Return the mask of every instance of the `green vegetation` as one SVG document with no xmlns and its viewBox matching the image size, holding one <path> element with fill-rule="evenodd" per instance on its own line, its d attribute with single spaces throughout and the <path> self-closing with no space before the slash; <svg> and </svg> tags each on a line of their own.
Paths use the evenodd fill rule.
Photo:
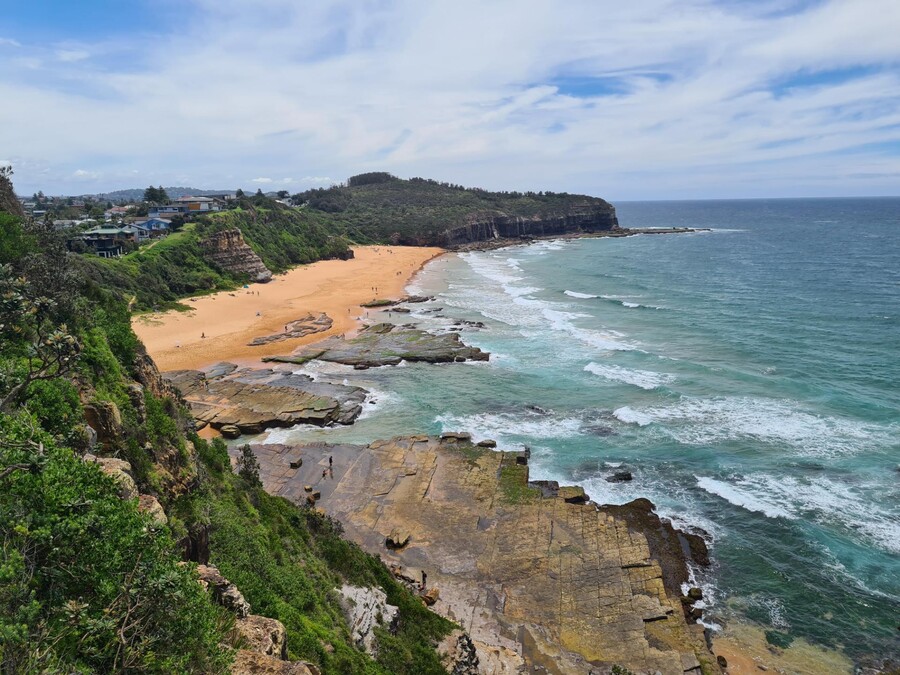
<svg viewBox="0 0 900 675">
<path fill-rule="evenodd" d="M 246 282 L 246 278 L 215 266 L 204 255 L 201 241 L 213 233 L 234 228 L 240 229 L 246 241 L 273 272 L 281 272 L 296 264 L 307 263 L 322 259 L 348 257 L 349 251 L 345 238 L 331 234 L 318 217 L 284 206 L 264 197 L 241 200 L 238 208 L 204 216 L 161 241 L 128 254 L 119 259 L 104 259 L 91 255 L 78 257 L 81 273 L 99 287 L 117 289 L 133 300 L 133 308 L 139 310 L 174 308 L 178 300 L 187 296 L 233 289 Z"/>
<path fill-rule="evenodd" d="M 506 463 L 500 467 L 499 484 L 502 500 L 509 504 L 523 504 L 540 498 L 541 492 L 539 488 L 533 487 L 528 484 L 528 470 L 527 466 L 511 463 Z"/>
<path fill-rule="evenodd" d="M 443 673 L 433 646 L 453 625 L 427 610 L 418 598 L 396 582 L 382 563 L 342 538 L 339 524 L 309 509 L 266 494 L 259 485 L 258 466 L 251 453 L 243 452 L 240 475 L 234 474 L 224 444 L 186 436 L 190 416 L 166 390 L 131 329 L 128 303 L 121 290 L 148 301 L 138 284 L 181 279 L 185 287 L 198 232 L 230 225 L 238 213 L 200 223 L 165 244 L 114 263 L 66 254 L 59 237 L 46 228 L 0 212 L 0 658 L 0 672 L 14 674 L 120 672 L 173 673 L 225 673 L 232 663 L 231 630 L 234 618 L 219 607 L 197 581 L 192 564 L 183 562 L 184 550 L 215 565 L 244 592 L 255 613 L 280 619 L 286 625 L 290 657 L 316 662 L 324 673 Z M 334 590 L 344 583 L 381 586 L 401 612 L 397 632 L 377 631 L 378 656 L 374 660 L 353 645 Z M 86 451 L 128 460 L 139 493 L 156 497 L 168 514 L 167 526 L 142 513 L 130 491 L 83 457 Z M 96 437 L 87 426 L 87 410 L 94 418 Z M 322 241 L 323 250 L 341 250 L 339 245 Z M 257 224 L 266 216 L 254 209 Z"/>
<path fill-rule="evenodd" d="M 337 522 L 309 508 L 299 508 L 282 498 L 270 496 L 259 488 L 251 469 L 247 480 L 232 473 L 224 443 L 218 440 L 209 444 L 197 437 L 193 438 L 207 475 L 202 487 L 179 501 L 171 511 L 189 523 L 209 523 L 210 562 L 241 589 L 254 612 L 279 619 L 286 625 L 290 658 L 315 662 L 324 673 L 437 674 L 444 673 L 432 645 L 452 628 L 451 624 L 429 610 L 394 579 L 382 563 L 343 538 Z M 352 645 L 334 589 L 344 583 L 368 587 L 376 585 L 386 591 L 389 603 L 400 606 L 401 620 L 396 633 L 378 632 L 378 655 L 374 661 Z"/>
<path fill-rule="evenodd" d="M 493 192 L 420 178 L 404 180 L 379 171 L 351 177 L 345 185 L 324 189 L 315 189 L 294 196 L 295 203 L 304 202 L 308 210 L 328 216 L 333 226 L 357 243 L 385 243 L 423 245 L 442 245 L 441 234 L 444 230 L 464 224 L 473 216 L 502 214 L 527 217 L 556 215 L 587 206 L 609 206 L 604 200 L 588 196 L 546 192 Z"/>
</svg>

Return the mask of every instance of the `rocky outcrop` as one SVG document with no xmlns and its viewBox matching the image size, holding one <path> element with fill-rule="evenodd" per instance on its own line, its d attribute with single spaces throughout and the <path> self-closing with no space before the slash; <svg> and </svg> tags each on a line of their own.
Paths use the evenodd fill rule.
<svg viewBox="0 0 900 675">
<path fill-rule="evenodd" d="M 115 480 L 119 487 L 119 496 L 123 499 L 133 499 L 138 497 L 138 490 L 132 474 L 132 468 L 129 462 L 117 458 L 109 457 L 97 457 L 91 454 L 84 456 L 84 461 L 96 463 L 102 472 Z"/>
<path fill-rule="evenodd" d="M 232 675 L 320 675 L 319 669 L 312 664 L 301 662 L 286 661 L 249 650 L 238 650 L 231 671 Z"/>
<path fill-rule="evenodd" d="M 257 346 L 269 344 L 275 342 L 298 338 L 328 330 L 333 324 L 333 320 L 324 313 L 316 315 L 310 314 L 287 324 L 284 331 L 270 335 L 257 337 L 250 342 L 248 346 Z"/>
<path fill-rule="evenodd" d="M 714 674 L 722 672 L 705 641 L 703 628 L 685 617 L 679 584 L 685 578 L 688 555 L 693 549 L 686 536 L 655 515 L 649 502 L 640 501 L 619 507 L 597 507 L 580 488 L 568 488 L 549 481 L 539 488 L 528 481 L 527 455 L 479 449 L 458 432 L 445 439 L 421 436 L 374 442 L 365 447 L 324 443 L 270 451 L 267 446 L 256 446 L 265 490 L 299 503 L 304 498 L 303 486 L 315 484 L 322 494 L 316 506 L 341 522 L 348 537 L 385 561 L 401 581 L 414 590 L 441 589 L 431 596 L 435 611 L 460 623 L 475 646 L 479 671 L 497 673 L 537 672 L 571 675 L 610 671 L 614 664 L 638 672 L 680 675 L 685 672 Z M 385 541 L 395 529 L 411 533 L 407 545 L 399 549 L 385 548 Z M 287 452 L 305 457 L 296 470 L 286 470 Z M 335 473 L 321 477 L 330 456 Z"/>
<path fill-rule="evenodd" d="M 200 246 L 206 259 L 215 266 L 233 275 L 247 277 L 252 281 L 262 283 L 271 281 L 272 275 L 261 259 L 244 240 L 242 232 L 235 228 L 214 233 L 200 241 Z"/>
<path fill-rule="evenodd" d="M 475 645 L 469 635 L 461 630 L 455 630 L 445 637 L 438 645 L 436 649 L 441 658 L 442 664 L 447 672 L 451 675 L 479 675 L 479 661 Z"/>
<path fill-rule="evenodd" d="M 316 359 L 364 368 L 398 364 L 403 361 L 437 363 L 463 362 L 468 360 L 487 361 L 490 355 L 476 347 L 465 345 L 458 334 L 452 333 L 437 335 L 413 328 L 385 323 L 365 327 L 354 338 L 333 337 L 308 347 L 302 347 L 288 356 L 265 357 L 262 361 L 283 362 L 299 364 Z"/>
<path fill-rule="evenodd" d="M 122 438 L 122 417 L 117 405 L 111 401 L 102 401 L 96 400 L 85 405 L 83 409 L 86 422 L 96 433 L 96 441 L 106 452 L 112 452 L 120 446 Z"/>
<path fill-rule="evenodd" d="M 211 591 L 216 601 L 234 614 L 239 619 L 243 619 L 250 615 L 250 605 L 236 586 L 223 576 L 216 567 L 204 565 L 197 565 L 197 572 L 200 583 Z"/>
<path fill-rule="evenodd" d="M 287 659 L 287 638 L 285 626 L 276 619 L 255 615 L 250 615 L 236 620 L 233 630 L 233 639 L 236 644 L 257 653 L 282 659 Z"/>
<path fill-rule="evenodd" d="M 572 208 L 565 213 L 549 214 L 530 217 L 512 216 L 500 212 L 471 214 L 465 224 L 445 230 L 440 235 L 438 245 L 449 248 L 457 247 L 462 245 L 493 240 L 546 237 L 577 233 L 593 233 L 618 229 L 618 223 L 614 207 L 608 203 L 595 200 L 592 204 Z"/>
<path fill-rule="evenodd" d="M 258 434 L 268 428 L 293 426 L 301 423 L 322 426 L 352 423 L 361 412 L 366 393 L 362 388 L 316 381 L 308 376 L 295 374 L 288 369 L 238 369 L 232 364 L 220 364 L 207 371 L 170 371 L 163 375 L 181 391 L 196 421 L 202 426 L 208 424 L 233 436 L 243 434 Z"/>
<path fill-rule="evenodd" d="M 371 655 L 375 655 L 377 643 L 375 632 L 375 627 L 381 627 L 393 631 L 399 618 L 399 608 L 387 603 L 387 595 L 379 588 L 365 588 L 348 585 L 344 585 L 340 590 L 340 603 L 349 627 L 352 639 L 356 646 Z"/>
<path fill-rule="evenodd" d="M 158 529 L 164 526 L 168 523 L 168 519 L 162 506 L 155 496 L 142 494 L 138 498 L 138 510 L 148 515 L 154 528 Z"/>
</svg>

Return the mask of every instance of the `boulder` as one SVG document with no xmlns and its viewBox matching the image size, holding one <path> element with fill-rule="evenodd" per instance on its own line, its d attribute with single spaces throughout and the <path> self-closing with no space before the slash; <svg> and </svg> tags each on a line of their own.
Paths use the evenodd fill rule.
<svg viewBox="0 0 900 675">
<path fill-rule="evenodd" d="M 446 432 L 442 433 L 440 437 L 441 441 L 452 442 L 470 442 L 472 437 L 470 433 L 466 432 Z"/>
<path fill-rule="evenodd" d="M 411 536 L 408 530 L 401 528 L 393 528 L 387 537 L 386 536 L 385 545 L 390 549 L 401 549 L 407 545 Z"/>
<path fill-rule="evenodd" d="M 249 650 L 239 650 L 235 655 L 235 659 L 231 671 L 232 675 L 320 675 L 319 669 L 312 664 L 301 662 L 294 662 L 282 660 L 276 657 L 269 656 Z"/>
<path fill-rule="evenodd" d="M 216 567 L 205 565 L 197 565 L 198 577 L 201 583 L 212 591 L 214 599 L 224 607 L 235 614 L 238 619 L 246 618 L 250 613 L 250 606 L 237 587 L 222 575 Z"/>
<path fill-rule="evenodd" d="M 590 499 L 581 486 L 564 486 L 566 487 L 559 487 L 558 496 L 566 502 L 572 504 L 584 504 Z"/>
<path fill-rule="evenodd" d="M 136 484 L 131 474 L 132 469 L 131 465 L 127 461 L 111 457 L 98 457 L 89 454 L 85 456 L 85 461 L 93 462 L 97 464 L 103 473 L 114 479 L 119 484 L 119 496 L 123 499 L 133 499 L 138 497 L 138 492 Z"/>
<path fill-rule="evenodd" d="M 387 595 L 380 588 L 367 588 L 345 585 L 340 590 L 340 602 L 351 633 L 351 637 L 356 646 L 373 656 L 376 651 L 376 637 L 374 631 L 376 626 L 384 627 L 393 632 L 399 617 L 399 608 L 387 603 Z"/>
<path fill-rule="evenodd" d="M 231 424 L 222 425 L 218 430 L 224 438 L 229 439 L 235 439 L 241 436 L 241 431 L 239 427 L 235 425 Z"/>
<path fill-rule="evenodd" d="M 477 443 L 477 447 L 488 448 L 496 448 L 498 443 L 494 440 L 489 439 L 485 439 Z"/>
<path fill-rule="evenodd" d="M 121 442 L 122 423 L 121 414 L 116 404 L 111 401 L 94 401 L 84 406 L 83 410 L 86 422 L 96 433 L 98 443 L 107 451 L 111 451 L 117 448 Z"/>
<path fill-rule="evenodd" d="M 701 588 L 697 587 L 693 587 L 689 589 L 687 596 L 693 601 L 702 600 L 703 596 L 703 592 Z"/>
<path fill-rule="evenodd" d="M 622 470 L 624 471 L 617 471 L 612 475 L 607 477 L 605 481 L 613 483 L 627 482 L 632 481 L 633 477 L 630 471 Z"/>
<path fill-rule="evenodd" d="M 256 615 L 250 615 L 235 621 L 232 635 L 233 643 L 254 652 L 282 659 L 287 659 L 287 639 L 285 626 L 279 621 L 275 619 Z"/>
<path fill-rule="evenodd" d="M 436 603 L 439 598 L 439 590 L 436 586 L 432 586 L 424 593 L 420 595 L 420 597 L 426 606 L 432 606 Z"/>
<path fill-rule="evenodd" d="M 153 527 L 158 529 L 168 524 L 168 520 L 163 508 L 155 496 L 141 494 L 138 498 L 138 510 L 150 516 Z"/>
</svg>

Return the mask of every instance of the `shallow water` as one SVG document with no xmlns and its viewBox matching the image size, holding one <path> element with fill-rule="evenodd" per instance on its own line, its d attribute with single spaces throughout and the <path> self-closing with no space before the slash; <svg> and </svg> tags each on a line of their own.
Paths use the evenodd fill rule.
<svg viewBox="0 0 900 675">
<path fill-rule="evenodd" d="M 713 227 L 706 233 L 553 241 L 495 251 L 446 256 L 428 265 L 409 290 L 438 297 L 394 321 L 417 321 L 430 330 L 450 330 L 454 319 L 485 321 L 486 330 L 464 328 L 463 340 L 493 353 L 489 364 L 410 365 L 361 372 L 330 364 L 309 364 L 304 371 L 366 387 L 373 392 L 366 414 L 353 428 L 280 430 L 269 434 L 269 441 L 323 439 L 361 442 L 401 434 L 465 429 L 508 448 L 532 447 L 532 477 L 581 483 L 596 502 L 620 503 L 644 495 L 680 525 L 702 528 L 714 543 L 715 567 L 701 579 L 711 600 L 710 625 L 736 614 L 781 632 L 845 650 L 851 657 L 896 654 L 900 573 L 900 198 L 629 203 L 616 205 L 623 227 Z M 634 482 L 614 485 L 604 479 L 620 466 L 632 470 Z"/>
</svg>

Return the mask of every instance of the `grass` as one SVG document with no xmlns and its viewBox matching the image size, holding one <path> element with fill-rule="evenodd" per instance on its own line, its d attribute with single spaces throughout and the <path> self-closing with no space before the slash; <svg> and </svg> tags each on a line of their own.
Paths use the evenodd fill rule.
<svg viewBox="0 0 900 675">
<path fill-rule="evenodd" d="M 527 466 L 514 463 L 505 463 L 508 458 L 504 457 L 504 463 L 500 469 L 498 482 L 502 501 L 508 504 L 524 504 L 532 502 L 541 497 L 541 491 L 537 488 L 528 485 L 528 470 Z"/>
</svg>

